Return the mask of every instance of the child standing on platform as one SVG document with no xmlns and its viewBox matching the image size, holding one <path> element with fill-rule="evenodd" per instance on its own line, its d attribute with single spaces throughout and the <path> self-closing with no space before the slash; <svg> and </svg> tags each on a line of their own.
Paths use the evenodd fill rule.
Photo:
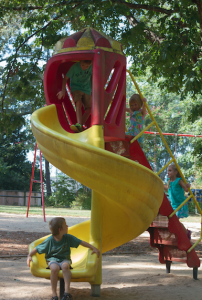
<svg viewBox="0 0 202 300">
<path fill-rule="evenodd" d="M 174 211 L 185 199 L 185 197 L 184 192 L 188 192 L 188 188 L 190 188 L 190 184 L 189 183 L 185 184 L 181 178 L 177 168 L 175 164 L 171 164 L 168 168 L 168 180 L 167 185 L 164 185 L 164 190 L 168 191 L 169 195 L 169 198 L 171 202 L 171 205 Z M 179 219 L 181 218 L 185 218 L 189 216 L 188 207 L 187 203 L 186 203 L 177 211 L 176 215 Z M 185 228 L 183 224 L 181 223 L 189 239 L 191 239 L 191 231 Z"/>
<path fill-rule="evenodd" d="M 27 257 L 27 264 L 30 268 L 30 263 L 32 260 L 32 256 L 36 254 L 36 253 L 40 254 L 45 253 L 45 257 L 48 267 L 51 271 L 51 280 L 52 296 L 51 300 L 58 300 L 56 291 L 57 287 L 58 275 L 59 271 L 62 270 L 65 284 L 65 291 L 63 296 L 61 300 L 67 300 L 72 298 L 72 295 L 70 293 L 71 269 L 71 252 L 70 247 L 76 248 L 80 245 L 91 249 L 92 253 L 90 254 L 96 253 L 99 258 L 100 251 L 97 248 L 90 244 L 75 237 L 75 236 L 68 234 L 68 227 L 64 218 L 60 217 L 54 217 L 49 223 L 49 227 L 52 235 L 46 239 L 29 253 Z"/>
<path fill-rule="evenodd" d="M 143 127 L 144 120 L 146 113 L 146 108 L 144 104 L 144 102 L 148 102 L 146 98 L 141 99 L 140 95 L 138 94 L 134 94 L 130 97 L 129 102 L 129 108 L 126 108 L 126 112 L 129 112 L 130 114 L 130 126 L 127 131 L 126 133 L 127 135 L 136 136 L 142 131 Z M 138 137 L 138 141 L 141 147 L 143 147 L 143 137 L 142 135 L 139 139 Z"/>
<path fill-rule="evenodd" d="M 77 133 L 82 132 L 83 126 L 87 120 L 91 113 L 91 102 L 92 80 L 92 60 L 83 60 L 79 62 L 71 66 L 71 67 L 63 79 L 62 84 L 62 90 L 59 92 L 57 94 L 58 99 L 64 98 L 66 90 L 66 82 L 70 77 L 70 88 L 74 102 L 75 102 L 76 110 L 77 123 L 70 127 L 73 131 Z M 85 112 L 82 117 L 82 106 L 84 106 Z"/>
</svg>

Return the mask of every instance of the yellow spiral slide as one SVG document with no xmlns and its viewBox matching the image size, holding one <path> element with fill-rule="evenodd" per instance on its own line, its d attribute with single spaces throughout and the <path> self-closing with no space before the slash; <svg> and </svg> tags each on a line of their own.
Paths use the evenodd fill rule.
<svg viewBox="0 0 202 300">
<path fill-rule="evenodd" d="M 81 133 L 74 134 L 66 132 L 61 126 L 59 122 L 55 105 L 51 105 L 40 109 L 33 113 L 32 118 L 32 129 L 38 145 L 44 156 L 48 161 L 69 176 L 88 187 L 92 189 L 92 199 L 91 220 L 71 227 L 69 229 L 69 233 L 74 235 L 79 238 L 92 244 L 100 249 L 102 253 L 121 245 L 138 236 L 147 229 L 157 214 L 163 199 L 164 190 L 162 180 L 150 170 L 139 164 L 131 160 L 105 150 L 105 145 L 103 133 L 103 129 L 101 125 L 95 125 Z M 72 281 L 86 281 L 96 286 L 102 284 L 102 254 L 98 260 L 96 254 L 91 255 L 91 250 L 80 246 L 76 249 L 72 249 L 72 258 L 73 264 L 72 277 Z M 37 255 L 33 257 L 33 263 L 31 263 L 31 270 L 32 274 L 39 277 L 50 278 L 50 270 L 46 270 L 46 264 L 44 255 Z M 43 241 L 47 237 L 44 237 L 30 244 L 30 250 Z M 58 277 L 62 278 L 62 272 L 61 270 Z"/>
</svg>

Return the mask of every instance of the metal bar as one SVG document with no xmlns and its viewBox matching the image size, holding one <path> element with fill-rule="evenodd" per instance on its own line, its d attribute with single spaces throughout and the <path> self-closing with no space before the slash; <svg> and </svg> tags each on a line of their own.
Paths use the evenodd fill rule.
<svg viewBox="0 0 202 300">
<path fill-rule="evenodd" d="M 191 195 L 183 201 L 177 208 L 177 209 L 174 210 L 169 216 L 170 219 L 175 213 L 176 215 L 176 213 L 189 199 L 193 196 Z"/>
<path fill-rule="evenodd" d="M 24 194 L 23 196 L 19 196 L 15 195 L 17 196 L 11 195 L 0 195 L 0 198 L 3 197 L 18 198 L 24 198 Z M 40 196 L 33 196 L 30 198 L 37 198 L 37 199 L 42 197 Z M 37 193 L 39 193 L 38 191 Z"/>
<path fill-rule="evenodd" d="M 166 260 L 166 273 L 170 273 L 171 263 L 173 262 Z"/>
<path fill-rule="evenodd" d="M 62 278 L 60 278 L 60 299 L 62 299 L 64 294 L 64 286 L 65 288 L 64 279 Z"/>
<path fill-rule="evenodd" d="M 171 159 L 160 171 L 156 173 L 158 175 L 166 168 L 175 160 Z"/>
<path fill-rule="evenodd" d="M 43 188 L 43 180 L 42 165 L 42 161 L 41 150 L 40 152 L 40 171 L 41 185 L 42 200 L 43 210 L 44 222 L 46 222 L 45 213 L 44 197 Z"/>
<path fill-rule="evenodd" d="M 197 137 L 202 138 L 202 135 L 198 135 L 186 134 L 172 133 L 162 133 L 163 135 L 172 136 L 176 136 L 191 137 Z M 144 133 L 147 134 L 155 134 L 159 135 L 159 133 L 158 132 L 154 132 L 148 131 Z"/>
<path fill-rule="evenodd" d="M 155 121 L 152 122 L 143 130 L 129 142 L 132 143 L 140 137 L 145 131 L 146 130 L 150 128 L 151 126 L 155 124 Z"/>
<path fill-rule="evenodd" d="M 24 191 L 24 198 L 23 196 L 24 200 L 24 206 L 26 206 L 26 191 Z"/>
<path fill-rule="evenodd" d="M 182 179 L 185 184 L 187 183 L 185 178 L 181 171 L 180 167 L 178 166 L 177 162 L 170 149 L 164 137 L 162 132 L 154 118 L 150 109 L 146 101 L 144 104 L 152 120 L 153 121 L 154 121 L 159 135 L 160 135 L 163 142 L 167 150 L 176 166 L 177 169 Z M 185 200 L 172 214 L 170 214 L 169 218 L 173 216 L 190 198 L 193 198 L 193 200 L 195 203 L 201 215 L 201 240 L 202 238 L 202 211 L 192 192 L 190 188 L 187 190 L 190 192 L 190 196 L 186 199 Z M 139 94 L 141 98 L 142 100 L 143 98 L 143 96 L 132 74 L 129 70 L 126 70 L 129 74 Z"/>
<path fill-rule="evenodd" d="M 199 268 L 195 267 L 193 269 L 193 279 L 197 280 L 198 278 L 198 269 Z"/>
<path fill-rule="evenodd" d="M 199 243 L 202 239 L 202 237 L 200 237 L 198 241 L 192 245 L 192 247 L 186 252 L 189 253 L 199 244 Z"/>
<path fill-rule="evenodd" d="M 144 102 L 144 104 L 152 120 L 153 122 L 154 120 L 157 129 L 161 138 L 165 145 L 167 150 L 172 158 L 173 158 L 176 163 L 176 166 L 179 172 L 182 176 L 183 182 L 184 180 L 186 184 L 186 181 L 183 175 L 180 170 L 179 166 L 178 166 L 176 161 L 163 135 L 160 128 L 159 127 L 154 117 L 153 116 L 151 111 L 147 103 L 148 102 Z M 129 70 L 125 70 L 129 73 L 132 80 L 135 86 L 138 91 L 139 94 L 140 96 L 142 100 L 143 96 L 134 78 L 132 74 Z"/>
<path fill-rule="evenodd" d="M 174 162 L 181 177 L 185 184 L 187 183 L 185 178 L 180 169 L 175 158 L 172 153 L 164 137 L 162 132 L 154 118 L 150 109 L 147 103 L 148 102 L 144 102 L 144 106 L 145 105 L 148 112 L 151 118 L 155 123 L 157 129 L 162 140 L 165 145 L 166 148 Z M 132 80 L 141 98 L 143 98 L 143 96 L 132 74 L 129 70 L 125 70 L 129 73 Z M 191 194 L 194 201 L 201 215 L 202 215 L 202 211 L 199 206 L 193 194 L 189 188 L 190 195 Z"/>
<path fill-rule="evenodd" d="M 37 146 L 37 142 L 35 145 L 35 146 L 34 163 L 33 161 L 32 171 L 31 180 L 30 187 L 29 196 L 27 208 L 27 213 L 26 217 L 28 217 L 29 210 L 31 197 L 32 187 L 34 172 L 35 164 L 36 156 Z"/>
</svg>

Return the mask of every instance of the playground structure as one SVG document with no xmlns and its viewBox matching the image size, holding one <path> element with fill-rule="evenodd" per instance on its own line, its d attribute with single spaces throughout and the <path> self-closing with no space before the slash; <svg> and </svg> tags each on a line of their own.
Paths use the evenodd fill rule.
<svg viewBox="0 0 202 300">
<path fill-rule="evenodd" d="M 181 226 L 164 192 L 163 183 L 157 175 L 172 162 L 177 162 L 168 148 L 171 158 L 168 164 L 156 174 L 152 170 L 141 148 L 136 139 L 154 124 L 166 146 L 167 144 L 147 104 L 146 107 L 152 119 L 152 123 L 134 138 L 125 135 L 126 76 L 126 59 L 118 42 L 92 29 L 88 28 L 80 31 L 65 39 L 60 40 L 56 45 L 54 54 L 47 64 L 44 77 L 44 85 L 45 95 L 48 106 L 40 109 L 32 115 L 32 128 L 39 148 L 49 162 L 71 177 L 92 189 L 92 199 L 91 220 L 69 228 L 69 233 L 96 246 L 103 253 L 135 238 L 147 229 L 150 233 L 150 245 L 159 249 L 159 261 L 165 264 L 169 273 L 171 261 L 182 261 L 194 269 L 194 278 L 197 278 L 197 269 L 201 264 L 191 244 Z M 70 129 L 70 125 L 76 123 L 76 117 L 74 105 L 69 88 L 69 83 L 67 83 L 68 92 L 64 99 L 58 100 L 56 96 L 62 85 L 62 77 L 75 62 L 84 59 L 93 61 L 92 96 L 92 113 L 85 125 L 87 130 L 76 134 Z M 72 281 L 88 281 L 91 285 L 92 296 L 99 296 L 102 279 L 102 255 L 98 260 L 96 255 L 91 255 L 88 249 L 81 247 L 72 250 L 73 269 L 72 274 Z M 50 270 L 46 270 L 45 256 L 36 254 L 31 265 L 31 271 L 34 276 L 50 278 Z M 45 237 L 30 244 L 30 250 L 43 241 Z M 128 70 L 141 97 L 141 93 L 131 74 Z M 61 279 L 61 295 L 64 283 Z M 61 270 L 58 277 L 62 278 Z M 191 198 L 194 196 L 190 190 Z M 200 207 L 197 208 L 201 214 Z"/>
</svg>

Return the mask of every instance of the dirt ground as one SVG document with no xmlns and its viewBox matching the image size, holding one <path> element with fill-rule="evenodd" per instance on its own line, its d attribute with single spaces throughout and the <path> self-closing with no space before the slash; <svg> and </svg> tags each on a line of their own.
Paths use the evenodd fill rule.
<svg viewBox="0 0 202 300">
<path fill-rule="evenodd" d="M 198 273 L 198 280 L 194 280 L 192 274 L 192 269 L 188 268 L 186 264 L 172 264 L 170 274 L 166 274 L 165 269 L 165 265 L 160 264 L 158 260 L 158 250 L 149 246 L 149 235 L 147 231 L 134 240 L 103 255 L 103 283 L 101 287 L 101 295 L 100 299 L 122 299 L 137 300 L 135 299 L 148 300 L 152 299 L 159 300 L 171 300 L 187 299 L 202 300 L 202 268 L 200 267 Z M 26 257 L 29 243 L 36 239 L 49 233 L 48 223 L 52 216 L 47 216 L 45 223 L 42 216 L 31 216 L 27 218 L 23 215 L 16 215 L 0 213 L 0 300 L 9 299 L 47 300 L 51 298 L 50 284 L 49 280 L 33 277 L 30 271 L 26 264 Z M 93 299 L 90 295 L 90 285 L 87 283 L 71 283 L 73 299 L 84 300 Z M 192 243 L 200 236 L 200 224 L 192 223 L 183 223 L 192 230 Z M 79 218 L 67 217 L 66 221 L 69 226 L 82 222 L 88 218 Z M 197 255 L 202 258 L 202 242 L 196 248 Z"/>
</svg>

